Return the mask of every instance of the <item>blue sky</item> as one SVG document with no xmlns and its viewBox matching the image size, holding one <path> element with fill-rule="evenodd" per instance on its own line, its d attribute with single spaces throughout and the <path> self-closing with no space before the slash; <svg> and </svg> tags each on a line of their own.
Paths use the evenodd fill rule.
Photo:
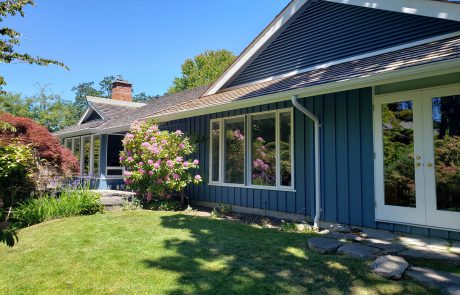
<svg viewBox="0 0 460 295">
<path fill-rule="evenodd" d="M 63 61 L 71 68 L 70 72 L 55 66 L 42 67 L 25 64 L 0 65 L 0 71 L 7 81 L 5 90 L 30 94 L 37 93 L 37 83 L 44 85 L 49 84 L 53 92 L 61 95 L 66 99 L 73 99 L 71 88 L 81 82 L 94 81 L 98 83 L 104 76 L 122 74 L 124 78 L 132 82 L 135 94 L 143 91 L 152 95 L 164 93 L 171 84 L 174 77 L 180 75 L 180 66 L 187 57 L 192 57 L 207 49 L 228 49 L 238 55 L 290 1 L 288 0 L 142 0 L 123 1 L 119 0 L 78 0 L 36 0 L 36 7 L 27 8 L 25 18 L 15 17 L 6 19 L 3 25 L 10 26 L 22 33 L 22 42 L 17 51 Z"/>
</svg>

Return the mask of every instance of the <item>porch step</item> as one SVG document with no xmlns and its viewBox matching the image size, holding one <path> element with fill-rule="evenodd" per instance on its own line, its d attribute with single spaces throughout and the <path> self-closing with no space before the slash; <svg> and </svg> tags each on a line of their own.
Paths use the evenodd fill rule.
<svg viewBox="0 0 460 295">
<path fill-rule="evenodd" d="M 133 192 L 122 191 L 108 190 L 98 190 L 97 193 L 101 195 L 100 199 L 103 206 L 104 205 L 107 210 L 112 210 L 122 208 L 124 203 L 128 200 L 135 195 Z"/>
</svg>

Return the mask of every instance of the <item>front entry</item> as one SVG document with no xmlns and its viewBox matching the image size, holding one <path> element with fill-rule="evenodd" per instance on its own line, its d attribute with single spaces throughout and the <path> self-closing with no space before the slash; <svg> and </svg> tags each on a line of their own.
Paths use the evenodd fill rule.
<svg viewBox="0 0 460 295">
<path fill-rule="evenodd" d="M 376 220 L 408 224 L 421 225 L 438 228 L 460 231 L 460 85 L 434 88 L 375 96 L 374 101 L 374 126 L 376 213 Z"/>
</svg>

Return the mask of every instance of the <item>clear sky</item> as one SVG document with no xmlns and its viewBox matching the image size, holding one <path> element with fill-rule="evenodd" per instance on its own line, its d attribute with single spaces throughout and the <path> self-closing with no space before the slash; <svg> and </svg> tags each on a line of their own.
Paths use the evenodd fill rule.
<svg viewBox="0 0 460 295">
<path fill-rule="evenodd" d="M 290 1 L 287 0 L 115 0 L 36 0 L 36 7 L 27 7 L 25 18 L 15 17 L 6 19 L 3 25 L 10 26 L 22 33 L 22 42 L 17 51 L 62 61 L 70 67 L 70 72 L 55 66 L 42 67 L 25 64 L 0 65 L 0 72 L 6 79 L 7 85 L 4 90 L 32 94 L 37 92 L 36 84 L 49 84 L 54 93 L 60 94 L 66 99 L 73 99 L 71 88 L 81 82 L 95 81 L 97 84 L 104 76 L 120 74 L 127 80 L 133 83 L 135 93 L 144 91 L 149 95 L 163 94 L 171 84 L 174 77 L 180 75 L 180 66 L 187 57 L 192 57 L 207 49 L 228 49 L 238 55 Z"/>
</svg>

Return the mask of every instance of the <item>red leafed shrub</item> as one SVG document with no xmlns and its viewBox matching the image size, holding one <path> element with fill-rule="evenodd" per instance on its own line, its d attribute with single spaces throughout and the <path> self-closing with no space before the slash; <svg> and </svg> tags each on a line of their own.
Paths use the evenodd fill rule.
<svg viewBox="0 0 460 295">
<path fill-rule="evenodd" d="M 0 144 L 10 144 L 16 138 L 20 144 L 32 144 L 37 157 L 41 160 L 45 161 L 57 170 L 58 172 L 68 176 L 77 172 L 79 168 L 79 163 L 71 151 L 63 147 L 59 142 L 48 130 L 31 119 L 23 117 L 17 117 L 7 113 L 0 113 L 0 121 L 6 122 L 15 127 L 16 131 L 14 132 L 6 132 L 0 133 Z"/>
</svg>

